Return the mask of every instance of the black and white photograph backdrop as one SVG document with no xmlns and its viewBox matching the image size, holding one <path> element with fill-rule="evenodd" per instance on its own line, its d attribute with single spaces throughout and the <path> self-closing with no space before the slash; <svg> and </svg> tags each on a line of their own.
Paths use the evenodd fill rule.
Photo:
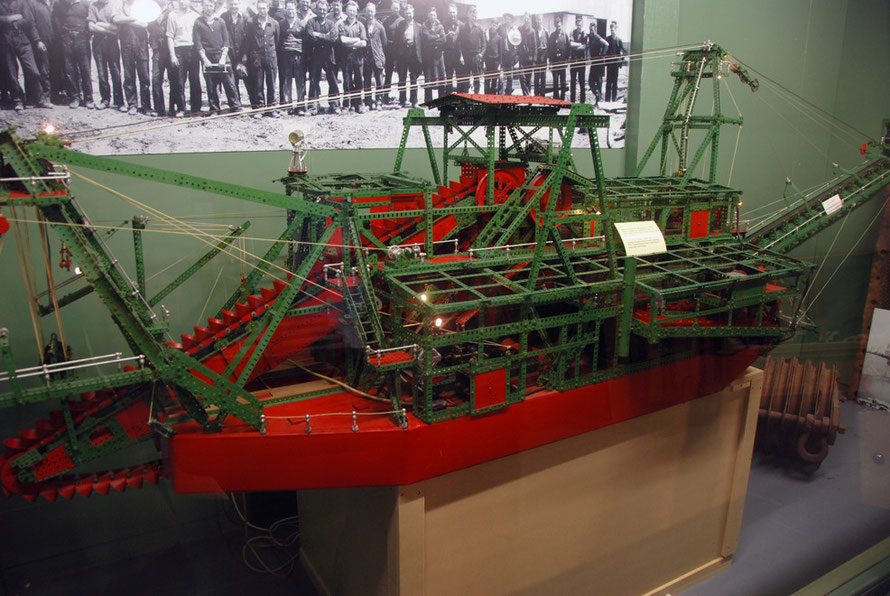
<svg viewBox="0 0 890 596">
<path fill-rule="evenodd" d="M 862 368 L 861 377 L 858 394 L 860 400 L 875 400 L 880 405 L 886 406 L 890 405 L 890 310 L 875 308 L 872 321 Z"/>
<path fill-rule="evenodd" d="M 53 131 L 81 151 L 103 155 L 118 154 L 289 149 L 288 133 L 297 128 L 304 133 L 308 149 L 397 148 L 406 111 L 449 93 L 536 95 L 592 104 L 596 113 L 611 116 L 611 129 L 598 131 L 601 147 L 624 147 L 632 0 L 461 0 L 371 1 L 305 0 L 1 0 L 0 5 L 0 127 L 15 126 L 21 136 L 32 136 L 41 130 Z M 420 132 L 407 140 L 411 147 L 423 146 Z M 588 140 L 576 134 L 579 147 Z"/>
</svg>

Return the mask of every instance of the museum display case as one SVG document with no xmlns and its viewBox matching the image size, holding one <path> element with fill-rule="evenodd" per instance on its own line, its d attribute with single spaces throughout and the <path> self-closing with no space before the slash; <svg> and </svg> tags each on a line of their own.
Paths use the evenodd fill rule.
<svg viewBox="0 0 890 596">
<path fill-rule="evenodd" d="M 272 541 L 295 559 L 297 546 L 318 590 L 414 593 L 469 585 L 538 591 L 584 585 L 594 572 L 605 592 L 669 590 L 727 565 L 736 548 L 754 436 L 772 456 L 812 476 L 845 426 L 843 398 L 880 409 L 886 349 L 885 205 L 890 177 L 890 117 L 881 101 L 888 82 L 865 75 L 887 36 L 871 30 L 875 8 L 840 3 L 818 16 L 812 9 L 785 7 L 776 18 L 790 33 L 761 46 L 714 22 L 714 41 L 682 43 L 704 33 L 693 3 L 676 2 L 675 13 L 638 1 L 627 54 L 602 55 L 601 65 L 622 64 L 617 93 L 628 103 L 576 103 L 554 96 L 433 92 L 421 106 L 338 114 L 299 116 L 299 96 L 282 119 L 223 113 L 84 128 L 9 129 L 2 133 L 1 266 L 8 281 L 0 311 L 2 478 L 11 527 L 23 544 L 10 568 L 21 577 L 39 567 L 41 547 L 24 537 L 25 522 L 50 529 L 62 513 L 11 519 L 31 503 L 76 514 L 86 498 L 183 503 L 221 504 L 228 494 L 297 490 L 302 538 Z M 240 152 L 236 136 L 217 154 L 114 155 L 114 139 L 199 138 L 232 123 L 275 133 L 291 150 Z M 350 136 L 343 123 L 399 142 L 387 149 L 319 150 L 331 135 Z M 373 571 L 338 559 L 350 549 L 388 551 Z M 848 29 L 825 47 L 800 47 L 797 38 L 815 36 L 839 20 Z M 513 546 L 531 541 L 566 564 L 527 561 Z M 246 522 L 259 511 L 232 497 L 235 514 Z M 610 501 L 626 504 L 599 536 Z M 653 553 L 678 543 L 678 557 L 656 563 Z M 507 582 L 505 563 L 528 570 L 522 581 Z M 805 78 L 796 86 L 781 79 L 782 72 L 800 70 Z M 605 579 L 609 564 L 640 572 Z M 458 565 L 470 542 L 485 551 Z M 343 537 L 345 518 L 365 540 Z M 62 549 L 59 572 L 78 557 Z M 588 531 L 558 531 L 571 518 Z M 255 115 L 278 112 L 282 106 L 256 106 Z M 763 22 L 745 8 L 744 23 Z M 457 566 L 440 565 L 440 550 Z M 245 560 L 258 552 L 246 541 Z"/>
</svg>

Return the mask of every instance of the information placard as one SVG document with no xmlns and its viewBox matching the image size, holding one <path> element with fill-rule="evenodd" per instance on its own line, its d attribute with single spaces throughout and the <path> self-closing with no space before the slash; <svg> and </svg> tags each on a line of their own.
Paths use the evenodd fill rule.
<svg viewBox="0 0 890 596">
<path fill-rule="evenodd" d="M 843 201 L 840 197 L 838 193 L 822 202 L 822 204 L 825 214 L 829 215 L 837 211 L 843 207 Z"/>
<path fill-rule="evenodd" d="M 667 252 L 666 245 L 662 232 L 655 221 L 637 221 L 635 222 L 624 222 L 616 223 L 615 226 L 624 245 L 627 256 L 642 256 Z"/>
</svg>

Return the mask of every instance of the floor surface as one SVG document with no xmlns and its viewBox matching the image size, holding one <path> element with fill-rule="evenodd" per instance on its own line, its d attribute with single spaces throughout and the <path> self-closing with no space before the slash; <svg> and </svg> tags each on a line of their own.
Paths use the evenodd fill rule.
<svg viewBox="0 0 890 596">
<path fill-rule="evenodd" d="M 752 466 L 738 547 L 732 566 L 727 570 L 683 592 L 683 596 L 763 596 L 791 594 L 890 535 L 890 439 L 890 413 L 868 409 L 846 401 L 841 406 L 841 420 L 846 426 L 846 433 L 838 437 L 827 458 L 811 477 L 799 472 L 790 471 L 769 458 L 756 454 Z"/>
<path fill-rule="evenodd" d="M 841 421 L 847 425 L 847 434 L 839 436 L 827 459 L 812 476 L 789 470 L 766 457 L 754 456 L 739 544 L 732 568 L 684 592 L 684 596 L 788 595 L 890 535 L 890 461 L 890 412 L 881 412 L 846 403 L 842 405 Z M 48 594 L 178 594 L 236 595 L 259 593 L 272 596 L 280 594 L 315 595 L 315 591 L 304 570 L 297 564 L 290 575 L 282 578 L 254 573 L 241 561 L 245 534 L 228 502 L 209 504 L 211 513 L 204 517 L 183 513 L 183 499 L 201 512 L 209 506 L 196 496 L 171 498 L 171 520 L 193 519 L 188 526 L 176 525 L 177 533 L 164 528 L 165 542 L 153 536 L 133 554 L 110 554 L 99 545 L 90 546 L 88 562 L 72 573 L 72 551 L 14 564 L 16 552 L 6 552 L 1 566 L 0 593 L 13 595 Z M 15 521 L 32 513 L 45 515 L 67 505 L 47 504 L 45 509 L 21 503 L 5 518 L 3 531 L 23 535 L 27 527 L 36 527 L 36 520 L 22 521 L 22 527 L 13 527 Z M 81 516 L 93 515 L 103 520 L 122 504 L 106 510 L 111 502 L 96 497 L 68 504 Z M 116 550 L 147 534 L 151 521 L 139 521 L 136 510 L 122 513 L 117 523 L 143 524 L 146 528 L 133 528 L 134 538 L 113 546 Z M 133 495 L 117 495 L 123 504 L 134 503 Z M 94 513 L 84 508 L 88 506 L 99 509 Z M 148 498 L 155 493 L 141 491 Z"/>
</svg>

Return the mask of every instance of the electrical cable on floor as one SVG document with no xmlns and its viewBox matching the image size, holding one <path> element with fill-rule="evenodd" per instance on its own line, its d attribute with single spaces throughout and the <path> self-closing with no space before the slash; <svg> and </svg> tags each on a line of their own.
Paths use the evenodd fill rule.
<svg viewBox="0 0 890 596">
<path fill-rule="evenodd" d="M 245 537 L 252 530 L 260 533 L 259 535 L 246 537 L 242 549 L 242 559 L 245 566 L 257 573 L 285 577 L 291 573 L 299 556 L 299 550 L 292 552 L 293 547 L 298 544 L 300 535 L 299 530 L 299 516 L 295 515 L 282 518 L 265 527 L 254 524 L 247 519 L 238 503 L 234 493 L 229 494 L 235 511 L 245 530 Z M 263 555 L 261 551 L 268 551 L 277 552 L 279 558 L 283 556 L 283 563 L 270 564 Z"/>
</svg>

